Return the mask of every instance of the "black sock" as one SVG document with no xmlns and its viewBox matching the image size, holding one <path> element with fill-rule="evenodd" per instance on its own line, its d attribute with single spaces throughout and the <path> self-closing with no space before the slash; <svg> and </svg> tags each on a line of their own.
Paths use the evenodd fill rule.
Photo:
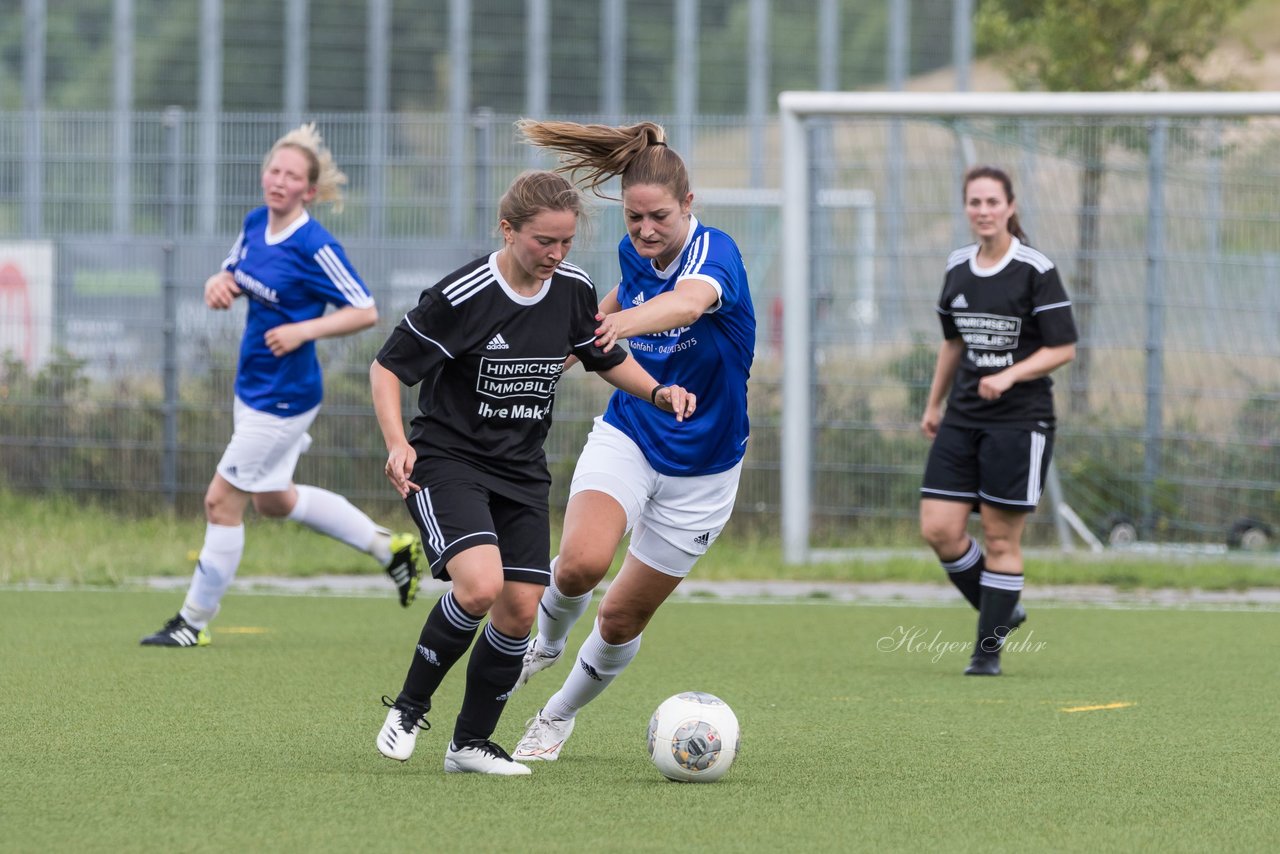
<svg viewBox="0 0 1280 854">
<path fill-rule="evenodd" d="M 430 613 L 424 625 L 398 701 L 429 708 L 431 698 L 447 673 L 469 647 L 482 617 L 471 616 L 458 606 L 451 590 L 440 599 Z"/>
<path fill-rule="evenodd" d="M 979 611 L 976 654 L 998 655 L 1002 639 L 1008 634 L 1010 617 L 1020 597 L 1024 579 L 1022 574 L 1009 574 L 984 571 L 981 577 L 981 603 Z"/>
<path fill-rule="evenodd" d="M 976 610 L 980 610 L 981 604 L 980 578 L 985 569 L 985 555 L 976 540 L 970 537 L 968 549 L 959 557 L 953 560 L 942 560 L 941 563 L 950 580 Z"/>
<path fill-rule="evenodd" d="M 488 739 L 494 732 L 507 700 L 521 672 L 523 658 L 529 638 L 512 638 L 497 630 L 490 621 L 485 628 L 471 653 L 467 669 L 466 690 L 455 727 L 454 744 L 461 745 L 467 741 Z"/>
</svg>

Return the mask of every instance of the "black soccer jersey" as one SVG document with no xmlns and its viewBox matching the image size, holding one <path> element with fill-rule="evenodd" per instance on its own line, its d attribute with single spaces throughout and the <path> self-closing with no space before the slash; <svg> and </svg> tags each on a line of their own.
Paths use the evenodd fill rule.
<svg viewBox="0 0 1280 854">
<path fill-rule="evenodd" d="M 616 347 L 606 354 L 594 345 L 598 297 L 589 276 L 577 267 L 563 263 L 535 297 L 520 296 L 506 282 L 498 270 L 496 253 L 474 260 L 423 292 L 419 303 L 401 321 L 377 355 L 377 361 L 407 385 L 421 384 L 418 413 L 412 420 L 409 439 L 418 456 L 418 467 L 439 459 L 460 462 L 472 468 L 487 487 L 514 500 L 546 503 L 550 480 L 543 445 L 551 423 L 554 396 L 565 358 L 572 352 L 591 371 L 608 370 L 626 360 L 626 350 Z"/>
<path fill-rule="evenodd" d="M 966 346 L 950 394 L 943 421 L 960 426 L 978 427 L 997 422 L 1012 426 L 1051 427 L 1055 423 L 1051 380 L 1048 376 L 1015 384 L 997 400 L 984 400 L 977 395 L 980 377 L 993 374 L 1021 361 L 1043 347 L 1071 344 L 1078 340 L 1070 302 L 1054 264 L 1040 252 L 1014 238 L 1001 263 L 989 268 L 976 267 L 977 243 L 951 252 L 937 309 L 946 339 L 962 338 Z"/>
</svg>

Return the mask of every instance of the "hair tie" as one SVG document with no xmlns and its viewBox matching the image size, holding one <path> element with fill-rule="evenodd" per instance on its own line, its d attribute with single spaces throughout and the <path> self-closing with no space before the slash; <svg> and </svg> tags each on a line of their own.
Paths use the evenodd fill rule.
<svg viewBox="0 0 1280 854">
<path fill-rule="evenodd" d="M 657 146 L 668 147 L 666 142 L 664 141 L 655 141 L 651 144 Z"/>
</svg>

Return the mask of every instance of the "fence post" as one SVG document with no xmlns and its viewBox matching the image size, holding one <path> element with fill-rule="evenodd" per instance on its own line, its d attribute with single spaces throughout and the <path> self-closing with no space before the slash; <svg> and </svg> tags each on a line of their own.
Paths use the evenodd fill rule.
<svg viewBox="0 0 1280 854">
<path fill-rule="evenodd" d="M 483 247 L 489 244 L 489 232 L 496 227 L 497 220 L 491 187 L 494 152 L 494 111 L 487 107 L 479 107 L 472 116 L 473 142 L 472 188 L 475 215 L 472 235 L 477 247 L 476 253 L 484 252 Z"/>
<path fill-rule="evenodd" d="M 167 145 L 167 164 L 165 182 L 165 229 L 163 283 L 163 438 L 162 483 L 166 504 L 172 509 L 176 504 L 177 493 L 178 419 L 177 290 L 177 268 L 176 249 L 180 228 L 182 136 L 184 113 L 181 107 L 171 106 L 165 110 L 163 121 Z"/>
<path fill-rule="evenodd" d="M 1141 535 L 1149 539 L 1156 526 L 1154 499 L 1155 485 L 1160 476 L 1163 438 L 1162 417 L 1164 336 L 1163 331 L 1164 298 L 1163 293 L 1164 217 L 1164 196 L 1168 119 L 1156 118 L 1150 127 L 1149 186 L 1146 243 L 1146 310 L 1147 314 L 1146 365 L 1146 418 L 1144 432 L 1144 465 L 1141 495 Z"/>
<path fill-rule="evenodd" d="M 23 206 L 23 236 L 37 239 L 44 234 L 44 145 L 43 132 L 46 66 L 47 10 L 45 0 L 25 0 L 23 21 L 22 88 L 23 110 L 23 148 L 21 168 L 21 182 Z"/>
</svg>

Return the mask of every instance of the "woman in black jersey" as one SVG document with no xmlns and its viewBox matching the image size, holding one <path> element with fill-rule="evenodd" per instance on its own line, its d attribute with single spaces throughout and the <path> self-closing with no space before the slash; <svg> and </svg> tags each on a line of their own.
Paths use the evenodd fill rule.
<svg viewBox="0 0 1280 854">
<path fill-rule="evenodd" d="M 1036 508 L 1052 453 L 1055 422 L 1050 373 L 1074 359 L 1077 335 L 1069 300 L 1053 262 L 1026 243 L 1017 219 L 1011 180 L 1002 169 L 981 165 L 965 174 L 963 190 L 966 213 L 977 242 L 950 253 L 938 307 L 944 339 L 940 349 L 920 428 L 933 442 L 924 473 L 920 511 L 922 533 L 958 589 L 979 613 L 976 644 L 966 675 L 999 675 L 999 653 L 1006 635 L 1027 619 L 1019 600 L 1024 581 L 1021 540 L 1028 514 Z M 980 512 L 985 550 L 966 532 L 970 512 Z"/>
<path fill-rule="evenodd" d="M 402 691 L 394 701 L 383 698 L 390 710 L 375 743 L 382 755 L 402 761 L 409 759 L 438 685 L 479 634 L 468 662 L 464 699 L 444 761 L 445 771 L 519 776 L 530 772 L 489 739 L 521 669 L 530 629 L 543 591 L 550 578 L 549 476 L 543 446 L 551 421 L 554 392 L 569 354 L 618 388 L 651 403 L 680 420 L 693 413 L 697 401 L 681 387 L 658 384 L 626 351 L 595 346 L 598 305 L 594 284 L 582 270 L 566 263 L 582 207 L 579 193 L 564 177 L 544 170 L 519 175 L 498 204 L 503 248 L 469 263 L 428 289 L 393 331 L 370 367 L 374 406 L 388 452 L 386 471 L 418 526 L 433 576 L 453 583 L 429 615 L 418 640 Z M 401 385 L 421 385 L 418 408 L 406 438 L 401 412 Z"/>
</svg>

